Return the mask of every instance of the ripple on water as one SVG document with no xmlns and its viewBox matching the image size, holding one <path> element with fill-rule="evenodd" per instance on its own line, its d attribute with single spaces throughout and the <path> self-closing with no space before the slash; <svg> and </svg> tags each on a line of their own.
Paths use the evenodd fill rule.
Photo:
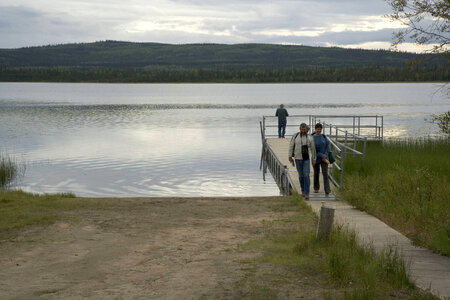
<svg viewBox="0 0 450 300">
<path fill-rule="evenodd" d="M 405 135 L 434 130 L 435 126 L 424 121 L 425 116 L 450 109 L 443 97 L 429 102 L 423 94 L 424 87 L 431 91 L 433 86 L 397 85 L 195 85 L 188 86 L 174 85 L 32 85 L 22 94 L 13 87 L 10 97 L 5 94 L 5 84 L 0 84 L 3 88 L 0 103 L 0 143 L 9 153 L 26 161 L 28 169 L 20 185 L 25 190 L 36 192 L 71 192 L 83 196 L 251 196 L 278 195 L 279 191 L 272 179 L 264 183 L 258 167 L 261 151 L 259 124 L 262 115 L 273 115 L 278 103 L 285 103 L 290 114 L 385 114 L 385 136 Z M 289 134 L 299 128 L 294 126 L 288 128 Z M 300 119 L 292 119 L 290 124 L 299 124 Z M 235 91 L 231 98 L 227 96 L 230 91 Z M 55 96 L 50 92 L 54 89 L 58 90 Z M 160 95 L 151 94 L 156 89 Z M 105 93 L 93 93 L 98 89 Z M 281 87 L 285 93 L 278 93 Z M 34 91 L 41 89 L 41 94 Z"/>
</svg>

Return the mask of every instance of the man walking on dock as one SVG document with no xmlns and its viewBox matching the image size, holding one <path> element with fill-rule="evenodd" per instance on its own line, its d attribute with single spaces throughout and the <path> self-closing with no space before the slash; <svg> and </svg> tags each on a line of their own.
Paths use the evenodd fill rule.
<svg viewBox="0 0 450 300">
<path fill-rule="evenodd" d="M 280 138 L 284 138 L 285 136 L 285 131 L 287 122 L 286 117 L 290 115 L 288 114 L 287 110 L 284 108 L 284 104 L 280 104 L 280 106 L 277 110 L 275 116 L 279 117 L 278 118 L 278 137 Z"/>
</svg>

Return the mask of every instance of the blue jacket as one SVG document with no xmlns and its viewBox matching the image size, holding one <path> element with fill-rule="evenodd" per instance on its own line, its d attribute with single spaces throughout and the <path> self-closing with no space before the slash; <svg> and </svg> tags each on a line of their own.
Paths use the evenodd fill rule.
<svg viewBox="0 0 450 300">
<path fill-rule="evenodd" d="M 328 152 L 330 151 L 329 147 L 328 142 L 325 135 L 323 134 L 318 135 L 320 136 L 315 136 L 315 132 L 313 135 L 316 151 L 316 162 L 320 163 L 322 159 L 322 155 L 325 154 L 328 156 Z"/>
</svg>

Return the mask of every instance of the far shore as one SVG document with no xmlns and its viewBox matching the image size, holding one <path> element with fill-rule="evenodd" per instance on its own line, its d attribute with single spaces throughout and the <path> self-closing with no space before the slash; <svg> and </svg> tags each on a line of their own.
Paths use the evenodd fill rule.
<svg viewBox="0 0 450 300">
<path fill-rule="evenodd" d="M 117 82 L 95 81 L 0 81 L 0 83 L 44 83 L 63 84 L 68 83 L 79 84 L 134 84 L 138 85 L 143 84 L 203 84 L 255 84 L 268 85 L 272 84 L 276 85 L 293 84 L 403 84 L 422 84 L 426 83 L 447 84 L 447 81 L 347 81 L 337 82 L 333 81 L 325 82 Z"/>
</svg>

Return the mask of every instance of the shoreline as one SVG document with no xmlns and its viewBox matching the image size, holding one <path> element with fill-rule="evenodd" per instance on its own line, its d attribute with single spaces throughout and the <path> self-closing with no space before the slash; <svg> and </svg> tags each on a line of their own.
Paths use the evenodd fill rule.
<svg viewBox="0 0 450 300">
<path fill-rule="evenodd" d="M 134 84 L 138 85 L 145 84 L 169 84 L 173 85 L 178 84 L 196 84 L 200 85 L 209 84 L 216 84 L 220 85 L 231 84 L 267 85 L 271 84 L 275 85 L 296 84 L 397 84 L 401 83 L 410 84 L 422 84 L 426 83 L 447 84 L 447 81 L 344 81 L 340 82 L 332 81 L 328 81 L 294 82 L 229 82 L 225 81 L 213 82 L 120 82 L 98 81 L 0 81 L 0 83 L 45 83 L 60 84 L 69 83 L 78 84 L 76 83 L 85 84 Z"/>
</svg>

